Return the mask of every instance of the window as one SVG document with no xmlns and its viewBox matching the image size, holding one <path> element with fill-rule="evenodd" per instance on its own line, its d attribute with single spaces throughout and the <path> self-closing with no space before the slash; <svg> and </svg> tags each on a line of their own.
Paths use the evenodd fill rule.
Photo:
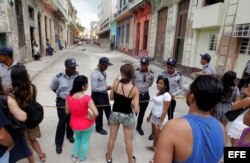
<svg viewBox="0 0 250 163">
<path fill-rule="evenodd" d="M 148 33 L 149 21 L 148 20 L 144 22 L 144 30 L 143 43 L 143 49 L 146 50 L 147 48 L 148 37 Z"/>
<path fill-rule="evenodd" d="M 235 26 L 233 34 L 235 37 L 250 37 L 250 24 L 243 24 Z"/>
<path fill-rule="evenodd" d="M 3 46 L 7 46 L 7 40 L 6 33 L 0 33 L 0 47 Z"/>
<path fill-rule="evenodd" d="M 29 6 L 28 9 L 29 14 L 29 18 L 34 20 L 34 9 L 33 8 Z"/>
<path fill-rule="evenodd" d="M 130 24 L 127 24 L 126 27 L 126 43 L 130 42 L 129 41 L 129 37 L 130 29 Z"/>
<path fill-rule="evenodd" d="M 120 0 L 120 9 L 122 9 L 123 4 L 123 0 Z"/>
<path fill-rule="evenodd" d="M 220 2 L 224 2 L 224 0 L 204 0 L 203 3 L 204 1 L 204 6 L 207 6 L 215 4 Z"/>
<path fill-rule="evenodd" d="M 209 50 L 214 51 L 216 51 L 216 47 L 218 39 L 218 34 L 211 34 L 210 36 L 209 49 Z"/>
<path fill-rule="evenodd" d="M 240 55 L 241 54 L 246 54 L 250 55 L 250 38 L 242 38 L 239 50 Z"/>
<path fill-rule="evenodd" d="M 123 0 L 123 7 L 126 3 L 126 0 Z"/>
</svg>

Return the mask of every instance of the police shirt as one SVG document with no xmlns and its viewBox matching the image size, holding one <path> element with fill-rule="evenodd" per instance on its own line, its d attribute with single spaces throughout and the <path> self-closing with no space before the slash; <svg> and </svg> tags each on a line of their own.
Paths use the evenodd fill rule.
<svg viewBox="0 0 250 163">
<path fill-rule="evenodd" d="M 65 72 L 66 71 L 62 72 L 56 75 L 53 79 L 50 86 L 51 90 L 53 90 L 56 94 L 59 97 L 65 100 L 67 95 L 68 95 L 72 88 L 74 79 L 80 74 L 76 71 L 73 75 L 69 77 Z"/>
<path fill-rule="evenodd" d="M 169 82 L 169 87 L 171 95 L 176 96 L 184 93 L 184 91 L 183 80 L 181 75 L 178 71 L 174 70 L 176 71 L 172 74 L 170 74 L 166 71 L 162 72 L 161 76 L 162 75 L 164 77 L 168 78 Z"/>
<path fill-rule="evenodd" d="M 4 63 L 0 63 L 0 76 L 2 79 L 2 85 L 5 91 L 6 91 L 8 87 L 10 87 L 12 83 L 11 80 L 11 70 L 13 66 L 17 64 L 17 61 L 14 60 L 13 64 L 9 67 L 7 67 Z"/>
<path fill-rule="evenodd" d="M 216 74 L 216 73 L 215 69 L 210 65 L 212 64 L 205 64 L 207 65 L 203 65 L 203 71 L 202 69 L 203 74 L 208 75 Z"/>
<path fill-rule="evenodd" d="M 250 74 L 250 61 L 249 59 L 246 65 L 246 69 L 245 72 L 249 74 Z"/>
<path fill-rule="evenodd" d="M 107 91 L 107 86 L 106 79 L 107 77 L 106 72 L 100 72 L 102 71 L 98 68 L 97 68 L 93 70 L 91 74 L 91 86 L 92 92 L 106 93 Z"/>
<path fill-rule="evenodd" d="M 150 70 L 147 72 L 142 72 L 140 68 L 139 68 L 135 70 L 135 77 L 134 81 L 135 85 L 138 89 L 140 93 L 140 94 L 144 94 L 144 93 L 148 92 L 150 86 L 151 87 L 152 85 L 154 80 L 154 76 L 152 71 Z"/>
</svg>

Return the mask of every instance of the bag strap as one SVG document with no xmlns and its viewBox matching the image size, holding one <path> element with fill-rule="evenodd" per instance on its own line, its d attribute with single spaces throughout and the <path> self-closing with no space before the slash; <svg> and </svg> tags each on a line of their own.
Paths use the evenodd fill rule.
<svg viewBox="0 0 250 163">
<path fill-rule="evenodd" d="M 0 97 L 0 101 L 1 101 L 0 105 L 6 109 L 8 108 L 7 101 L 7 96 L 3 94 L 1 94 Z"/>
</svg>

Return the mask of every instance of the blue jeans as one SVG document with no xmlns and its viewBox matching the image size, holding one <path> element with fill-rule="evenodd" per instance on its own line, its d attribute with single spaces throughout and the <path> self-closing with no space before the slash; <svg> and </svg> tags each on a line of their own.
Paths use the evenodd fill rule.
<svg viewBox="0 0 250 163">
<path fill-rule="evenodd" d="M 75 136 L 75 140 L 73 152 L 74 157 L 76 158 L 78 157 L 79 149 L 81 149 L 80 154 L 80 160 L 84 160 L 87 154 L 89 146 L 89 143 L 90 137 L 94 129 L 95 124 L 88 129 L 86 130 L 78 131 L 74 130 Z"/>
<path fill-rule="evenodd" d="M 9 153 L 10 155 L 9 151 L 6 151 L 2 157 L 0 157 L 0 163 L 9 163 Z"/>
</svg>

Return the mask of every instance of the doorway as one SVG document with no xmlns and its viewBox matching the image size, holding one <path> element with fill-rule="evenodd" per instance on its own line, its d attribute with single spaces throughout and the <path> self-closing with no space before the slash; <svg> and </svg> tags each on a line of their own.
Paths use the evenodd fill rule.
<svg viewBox="0 0 250 163">
<path fill-rule="evenodd" d="M 158 12 L 158 17 L 157 34 L 156 38 L 155 53 L 154 60 L 157 62 L 162 63 L 164 62 L 163 58 L 164 50 L 165 41 L 166 31 L 167 21 L 168 11 L 168 7 L 164 8 Z"/>
<path fill-rule="evenodd" d="M 187 24 L 188 13 L 190 0 L 186 0 L 181 2 L 180 2 L 178 6 L 179 6 L 177 18 L 176 32 L 175 35 L 174 52 L 174 56 L 177 60 L 177 63 L 181 64 L 182 62 L 184 46 L 185 36 L 186 32 Z"/>
</svg>

